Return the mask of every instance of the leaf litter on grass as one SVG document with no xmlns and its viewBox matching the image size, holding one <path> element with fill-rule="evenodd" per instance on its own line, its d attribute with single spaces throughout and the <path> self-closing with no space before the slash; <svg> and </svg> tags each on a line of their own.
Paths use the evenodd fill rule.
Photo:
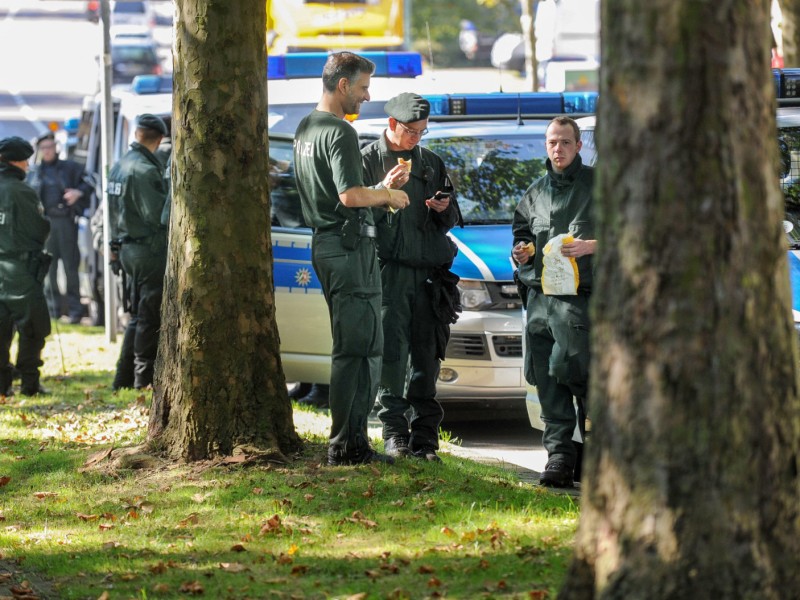
<svg viewBox="0 0 800 600">
<path fill-rule="evenodd" d="M 111 370 L 102 375 L 87 364 L 85 377 L 77 366 L 59 381 L 59 395 L 3 405 L 0 415 L 0 475 L 5 481 L 0 512 L 4 519 L 0 550 L 32 572 L 47 572 L 60 598 L 137 597 L 174 594 L 232 598 L 281 597 L 289 584 L 294 598 L 379 598 L 454 597 L 543 597 L 554 592 L 563 576 L 578 513 L 573 499 L 554 496 L 520 484 L 506 473 L 445 455 L 441 466 L 401 460 L 396 466 L 364 466 L 345 469 L 324 466 L 329 418 L 323 411 L 294 410 L 296 426 L 307 441 L 305 453 L 287 465 L 240 462 L 181 465 L 162 463 L 138 469 L 111 468 L 113 457 L 144 440 L 150 396 L 132 392 L 113 394 L 102 379 L 111 380 Z"/>
</svg>

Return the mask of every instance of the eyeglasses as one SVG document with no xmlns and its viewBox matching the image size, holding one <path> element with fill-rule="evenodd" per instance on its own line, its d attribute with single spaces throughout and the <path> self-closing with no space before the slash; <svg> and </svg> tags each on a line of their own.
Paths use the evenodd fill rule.
<svg viewBox="0 0 800 600">
<path fill-rule="evenodd" d="M 407 127 L 403 124 L 398 122 L 398 124 L 409 136 L 416 137 L 422 137 L 428 133 L 428 129 L 426 128 L 422 130 L 418 130 Z"/>
</svg>

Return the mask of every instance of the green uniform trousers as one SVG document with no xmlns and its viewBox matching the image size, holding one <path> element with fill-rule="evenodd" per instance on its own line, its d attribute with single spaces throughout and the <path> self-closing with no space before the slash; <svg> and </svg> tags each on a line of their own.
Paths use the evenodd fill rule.
<svg viewBox="0 0 800 600">
<path fill-rule="evenodd" d="M 380 318 L 381 304 L 381 282 L 374 240 L 361 237 L 355 249 L 347 250 L 342 245 L 339 232 L 314 232 L 312 243 L 312 264 L 319 279 L 330 313 L 333 344 L 331 357 L 330 404 L 332 423 L 329 444 L 329 457 L 356 459 L 369 450 L 367 423 L 377 392 L 380 374 L 383 337 Z"/>
<path fill-rule="evenodd" d="M 574 466 L 576 457 L 576 449 L 571 439 L 578 420 L 572 397 L 586 398 L 589 358 L 589 338 L 588 295 L 566 296 L 548 296 L 533 288 L 528 293 L 527 306 L 525 376 L 528 382 L 537 387 L 545 428 L 543 436 L 543 443 L 549 458 L 562 457 Z"/>
<path fill-rule="evenodd" d="M 402 437 L 408 439 L 411 452 L 438 448 L 438 429 L 444 415 L 441 405 L 436 398 L 436 382 L 440 365 L 436 353 L 436 328 L 438 323 L 433 311 L 430 295 L 425 284 L 431 269 L 411 267 L 393 262 L 387 262 L 381 268 L 383 287 L 382 318 L 384 336 L 384 351 L 379 398 L 380 408 L 378 415 L 383 425 L 383 438 Z M 410 420 L 405 414 L 411 409 Z"/>
<path fill-rule="evenodd" d="M 17 367 L 21 375 L 23 389 L 37 386 L 39 379 L 39 368 L 42 364 L 41 353 L 45 343 L 45 338 L 51 333 L 51 323 L 42 285 L 28 272 L 29 268 L 23 261 L 0 261 L 0 327 L 0 393 L 4 393 L 11 383 L 10 351 L 15 325 L 19 335 Z"/>
<path fill-rule="evenodd" d="M 131 317 L 124 335 L 115 383 L 123 380 L 123 372 L 128 366 L 123 362 L 125 356 L 129 356 L 131 343 L 134 357 L 134 388 L 141 389 L 153 383 L 154 365 L 157 353 L 160 330 L 164 278 L 166 267 L 166 248 L 156 244 L 124 242 L 120 254 L 121 264 L 128 278 L 128 283 L 131 300 Z"/>
</svg>

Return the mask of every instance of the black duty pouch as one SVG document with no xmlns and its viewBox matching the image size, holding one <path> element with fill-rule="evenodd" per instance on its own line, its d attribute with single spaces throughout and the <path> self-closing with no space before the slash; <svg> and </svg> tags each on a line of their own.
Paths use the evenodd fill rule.
<svg viewBox="0 0 800 600">
<path fill-rule="evenodd" d="M 46 277 L 47 277 L 53 257 L 49 253 L 43 252 L 36 254 L 32 254 L 29 260 L 29 271 L 39 283 L 44 283 Z"/>
<path fill-rule="evenodd" d="M 348 218 L 341 227 L 341 243 L 343 247 L 348 250 L 354 250 L 358 245 L 360 238 L 361 223 L 360 219 L 352 218 Z"/>
</svg>

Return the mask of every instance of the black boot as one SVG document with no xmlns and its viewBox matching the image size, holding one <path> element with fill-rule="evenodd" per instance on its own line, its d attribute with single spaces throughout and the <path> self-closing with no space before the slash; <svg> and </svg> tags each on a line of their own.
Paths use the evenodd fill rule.
<svg viewBox="0 0 800 600">
<path fill-rule="evenodd" d="M 0 370 L 0 396 L 13 396 L 13 388 L 12 384 L 13 380 L 12 369 L 10 365 L 1 369 Z"/>
<path fill-rule="evenodd" d="M 306 396 L 311 390 L 313 384 L 307 383 L 297 383 L 288 393 L 289 398 L 292 399 L 298 400 Z"/>
<path fill-rule="evenodd" d="M 22 380 L 20 390 L 21 394 L 29 396 L 42 395 L 49 395 L 51 392 L 42 386 L 39 379 L 39 375 L 38 371 L 35 375 L 23 373 L 22 376 Z"/>
<path fill-rule="evenodd" d="M 312 406 L 318 408 L 329 408 L 329 385 L 325 384 L 313 384 L 310 392 L 297 402 L 302 405 Z"/>
</svg>

